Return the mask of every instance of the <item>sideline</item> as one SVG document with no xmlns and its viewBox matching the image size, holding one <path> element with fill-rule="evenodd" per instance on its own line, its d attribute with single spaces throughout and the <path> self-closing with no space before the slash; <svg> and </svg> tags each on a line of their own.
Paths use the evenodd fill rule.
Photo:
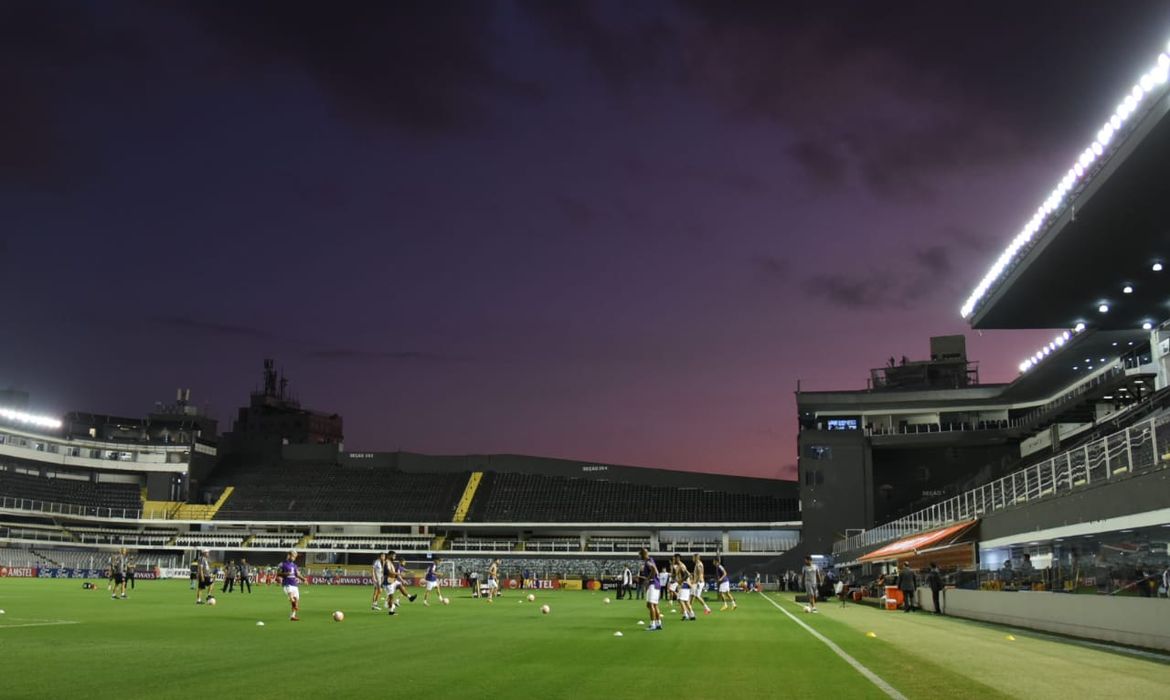
<svg viewBox="0 0 1170 700">
<path fill-rule="evenodd" d="M 836 644 L 785 609 L 764 592 L 760 594 L 777 609 L 824 644 L 887 695 L 896 700 L 907 700 L 907 698 L 887 682 L 847 653 Z"/>
</svg>

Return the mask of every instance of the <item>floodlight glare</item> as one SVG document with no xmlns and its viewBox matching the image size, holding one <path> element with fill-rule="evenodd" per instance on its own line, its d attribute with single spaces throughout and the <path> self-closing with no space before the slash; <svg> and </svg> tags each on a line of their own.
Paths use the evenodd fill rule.
<svg viewBox="0 0 1170 700">
<path fill-rule="evenodd" d="M 1083 332 L 1086 328 L 1086 324 L 1082 322 L 1078 322 L 1074 327 L 1074 331 L 1078 333 Z"/>
<path fill-rule="evenodd" d="M 10 409 L 0 408 L 0 420 L 5 420 L 15 423 L 56 430 L 62 428 L 62 421 L 48 416 L 33 415 L 22 411 L 18 411 Z"/>
<path fill-rule="evenodd" d="M 1152 266 L 1152 271 L 1157 272 L 1161 272 L 1163 269 L 1163 264 L 1160 262 L 1155 262 Z"/>
<path fill-rule="evenodd" d="M 1122 290 L 1124 294 L 1132 294 L 1133 292 L 1133 287 L 1130 285 L 1126 285 Z"/>
<path fill-rule="evenodd" d="M 1146 321 L 1141 326 L 1143 330 L 1148 330 L 1146 331 L 1152 330 L 1153 325 L 1150 321 Z"/>
<path fill-rule="evenodd" d="M 1098 310 L 1101 313 L 1107 313 L 1109 310 L 1109 305 L 1104 303 L 1099 305 Z"/>
</svg>

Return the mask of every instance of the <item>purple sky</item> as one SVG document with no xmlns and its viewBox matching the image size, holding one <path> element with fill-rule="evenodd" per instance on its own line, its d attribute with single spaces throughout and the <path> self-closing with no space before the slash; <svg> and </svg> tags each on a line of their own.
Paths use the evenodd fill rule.
<svg viewBox="0 0 1170 700">
<path fill-rule="evenodd" d="M 794 389 L 862 388 L 868 371 L 891 355 L 926 356 L 929 335 L 965 332 L 957 311 L 966 295 L 1170 36 L 1170 5 L 1160 2 L 834 3 L 637 2 L 503 2 L 335 3 L 193 1 L 163 10 L 149 4 L 18 1 L 0 4 L 0 293 L 5 301 L 0 384 L 30 391 L 35 408 L 141 415 L 184 385 L 223 422 L 258 383 L 261 358 L 274 356 L 307 406 L 344 414 L 348 448 L 444 453 L 511 452 L 770 477 L 792 476 L 795 457 Z M 1048 333 L 969 332 L 968 347 L 986 382 L 1007 380 Z"/>
</svg>

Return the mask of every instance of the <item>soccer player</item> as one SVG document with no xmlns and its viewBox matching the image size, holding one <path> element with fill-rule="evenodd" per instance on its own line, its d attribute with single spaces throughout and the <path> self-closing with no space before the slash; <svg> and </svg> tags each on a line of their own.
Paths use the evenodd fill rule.
<svg viewBox="0 0 1170 700">
<path fill-rule="evenodd" d="M 424 606 L 429 606 L 429 596 L 431 591 L 435 590 L 440 601 L 442 601 L 442 595 L 436 570 L 437 564 L 441 563 L 442 559 L 436 556 L 428 566 L 424 577 L 426 589 L 424 595 Z"/>
<path fill-rule="evenodd" d="M 680 554 L 674 554 L 675 564 L 674 568 L 676 577 L 677 591 L 678 598 L 683 614 L 682 621 L 692 620 L 696 619 L 691 602 L 692 591 L 691 580 L 691 575 L 682 559 Z"/>
<path fill-rule="evenodd" d="M 646 587 L 646 606 L 650 614 L 651 622 L 647 631 L 657 631 L 662 629 L 662 620 L 659 608 L 659 601 L 661 594 L 661 583 L 658 568 L 654 560 L 650 557 L 647 549 L 642 548 L 639 553 L 642 563 L 642 570 L 641 575 Z"/>
<path fill-rule="evenodd" d="M 213 597 L 212 593 L 213 581 L 212 571 L 209 559 L 209 549 L 202 549 L 196 561 L 197 587 L 197 604 L 204 604 L 203 594 L 206 589 L 208 598 Z"/>
<path fill-rule="evenodd" d="M 732 595 L 730 589 L 730 580 L 727 571 L 723 565 L 720 557 L 716 557 L 714 560 L 719 597 L 722 602 L 721 611 L 727 611 L 729 602 L 733 612 L 737 608 L 737 604 Z"/>
<path fill-rule="evenodd" d="M 681 559 L 677 553 L 672 556 L 670 566 L 669 572 L 665 572 L 667 597 L 673 613 L 675 607 L 674 603 L 678 596 L 679 583 L 678 568 L 681 563 Z"/>
<path fill-rule="evenodd" d="M 388 615 L 395 615 L 398 604 L 394 596 L 401 590 L 410 602 L 414 602 L 417 596 L 408 592 L 405 585 L 405 567 L 401 567 L 396 558 L 396 552 L 389 552 L 386 563 L 383 568 L 383 585 L 388 607 Z"/>
<path fill-rule="evenodd" d="M 279 566 L 278 573 L 282 580 L 283 590 L 290 602 L 291 608 L 290 621 L 299 621 L 299 582 L 307 581 L 300 571 L 296 561 L 298 553 L 294 550 L 289 552 L 285 561 Z"/>
<path fill-rule="evenodd" d="M 122 599 L 126 599 L 126 581 L 125 577 L 126 557 L 127 548 L 122 548 L 113 554 L 110 561 L 111 577 L 113 582 L 111 599 L 119 599 L 119 594 Z"/>
<path fill-rule="evenodd" d="M 384 583 L 384 571 L 387 561 L 387 557 L 386 553 L 380 553 L 377 559 L 373 562 L 372 569 L 374 588 L 371 604 L 371 611 L 381 612 L 381 608 L 379 602 L 382 592 L 382 588 Z"/>
<path fill-rule="evenodd" d="M 818 613 L 816 606 L 818 588 L 821 578 L 821 574 L 818 568 L 812 562 L 811 556 L 804 556 L 804 565 L 801 570 L 801 578 L 808 596 L 809 604 L 812 613 Z"/>
<path fill-rule="evenodd" d="M 135 571 L 137 564 L 137 557 L 136 553 L 130 553 L 126 559 L 126 573 L 125 571 L 126 580 L 132 590 L 135 588 Z M 124 553 L 127 550 L 123 549 Z"/>
<path fill-rule="evenodd" d="M 249 595 L 251 592 L 251 570 L 245 558 L 240 559 L 237 569 L 237 582 L 238 590 L 242 593 L 246 585 Z"/>
<path fill-rule="evenodd" d="M 488 572 L 488 602 L 493 603 L 495 597 L 498 593 L 499 585 L 498 580 L 500 559 L 495 559 L 490 564 Z"/>
<path fill-rule="evenodd" d="M 711 615 L 711 610 L 703 598 L 703 594 L 706 588 L 705 570 L 700 554 L 696 553 L 693 556 L 693 570 L 692 574 L 693 588 L 692 596 L 696 598 L 702 603 L 706 615 Z"/>
</svg>

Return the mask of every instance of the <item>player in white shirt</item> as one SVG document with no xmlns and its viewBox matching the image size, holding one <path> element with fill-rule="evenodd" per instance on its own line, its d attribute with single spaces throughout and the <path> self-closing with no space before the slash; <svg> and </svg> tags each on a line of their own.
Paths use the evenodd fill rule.
<svg viewBox="0 0 1170 700">
<path fill-rule="evenodd" d="M 721 557 L 716 557 L 714 560 L 717 585 L 720 599 L 723 603 L 720 611 L 728 611 L 728 603 L 730 603 L 731 610 L 735 611 L 737 604 L 730 591 L 730 579 L 726 570 L 721 561 Z"/>
<path fill-rule="evenodd" d="M 675 553 L 673 569 L 677 586 L 677 593 L 683 616 L 682 621 L 696 620 L 691 600 L 692 596 L 692 584 L 691 575 L 680 555 Z"/>
<path fill-rule="evenodd" d="M 371 605 L 371 610 L 380 612 L 381 608 L 379 602 L 382 595 L 382 584 L 384 576 L 383 574 L 386 563 L 386 553 L 380 553 L 377 559 L 373 562 L 372 569 L 372 573 L 374 585 L 374 590 Z"/>
<path fill-rule="evenodd" d="M 703 594 L 706 588 L 705 569 L 700 554 L 696 553 L 693 556 L 693 564 L 692 579 L 693 583 L 692 594 L 693 599 L 698 599 L 704 607 L 705 614 L 711 614 L 711 610 L 703 598 Z"/>
<path fill-rule="evenodd" d="M 496 559 L 491 562 L 488 571 L 487 591 L 488 597 L 488 602 L 492 603 L 499 590 L 499 568 L 500 560 Z"/>
</svg>

